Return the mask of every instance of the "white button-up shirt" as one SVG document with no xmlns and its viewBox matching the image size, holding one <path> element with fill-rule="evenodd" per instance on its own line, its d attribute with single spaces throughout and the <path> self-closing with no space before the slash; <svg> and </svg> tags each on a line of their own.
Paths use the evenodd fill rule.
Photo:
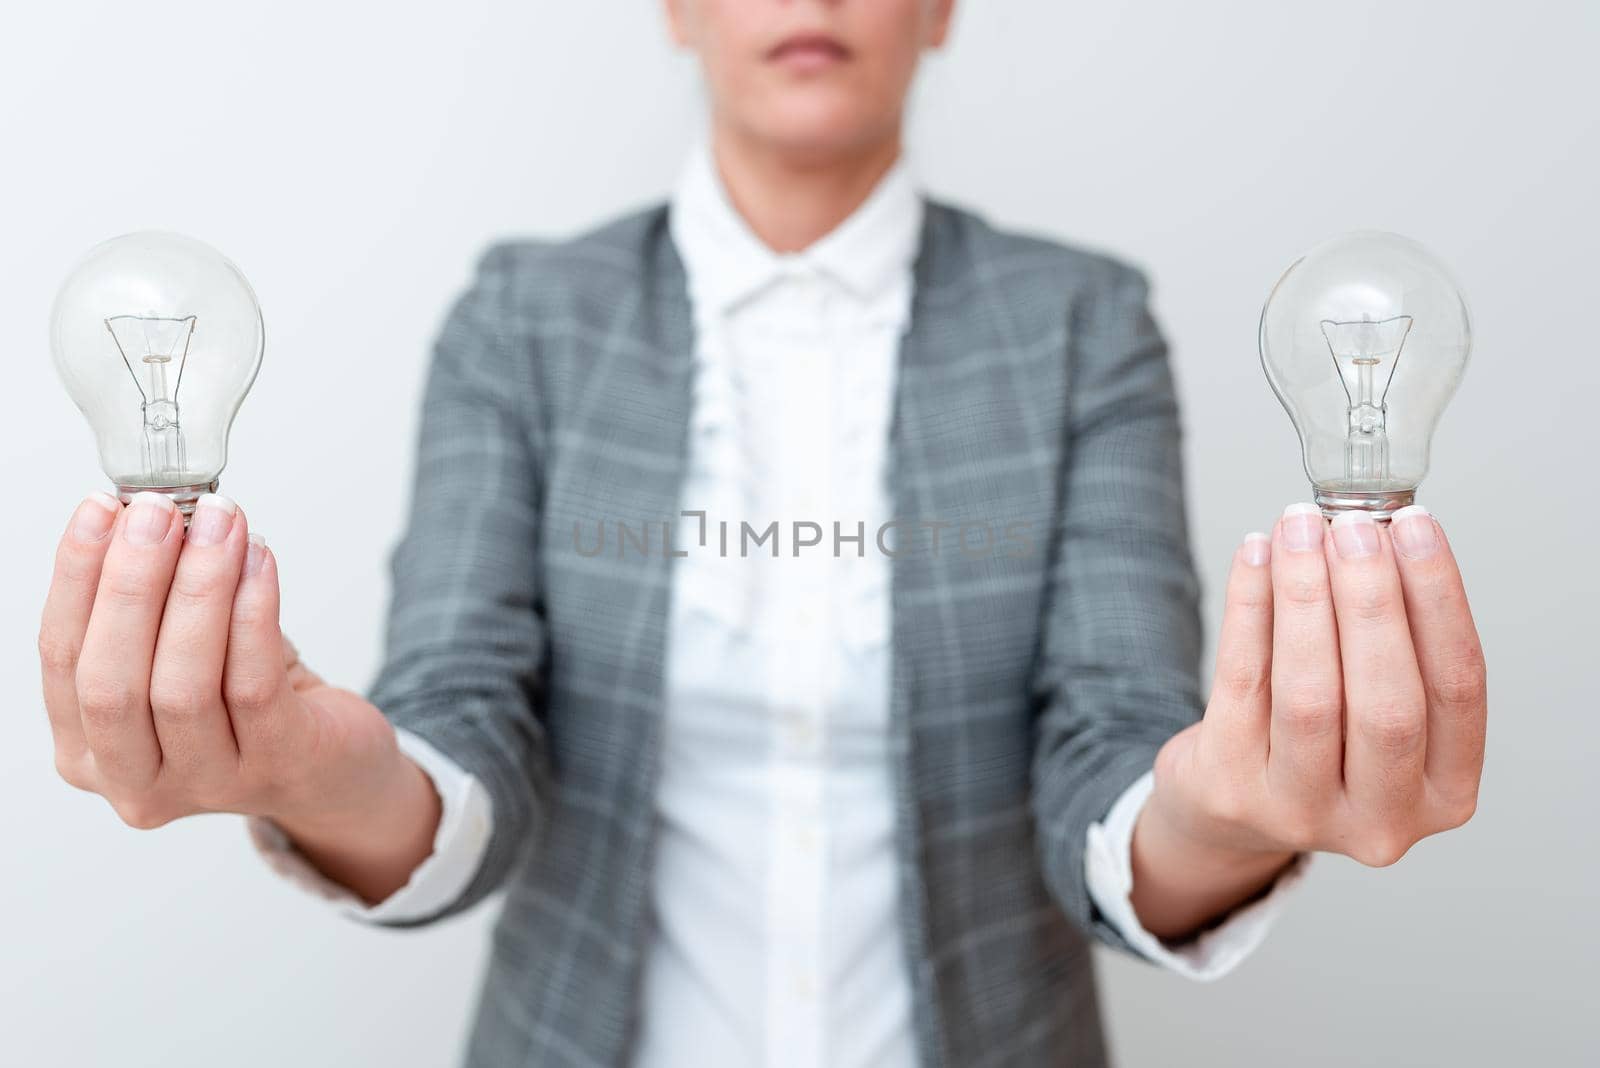
<svg viewBox="0 0 1600 1068">
<path fill-rule="evenodd" d="M 885 468 L 899 344 L 908 322 L 923 203 L 904 162 L 897 164 L 849 219 L 801 254 L 775 254 L 756 238 L 726 198 L 708 150 L 694 153 L 672 200 L 671 234 L 686 266 L 696 328 L 695 379 L 684 507 L 690 511 L 678 529 L 666 679 L 650 942 L 645 959 L 642 1023 L 634 1061 L 644 1068 L 876 1068 L 916 1064 L 910 983 L 900 935 L 890 753 L 889 562 L 873 535 L 893 515 Z M 483 787 L 445 756 L 402 731 L 402 746 L 436 782 L 445 812 L 432 855 L 391 899 L 367 910 L 319 877 L 264 824 L 254 828 L 270 860 L 368 919 L 416 918 L 437 910 L 465 888 L 480 863 L 492 815 Z M 1203 979 L 1224 973 L 1258 944 L 1296 874 L 1195 943 L 1173 950 L 1141 928 L 1129 902 L 1132 828 L 1151 786 L 1146 775 L 1090 830 L 1087 881 L 1097 907 L 1136 947 L 1175 970 Z"/>
</svg>

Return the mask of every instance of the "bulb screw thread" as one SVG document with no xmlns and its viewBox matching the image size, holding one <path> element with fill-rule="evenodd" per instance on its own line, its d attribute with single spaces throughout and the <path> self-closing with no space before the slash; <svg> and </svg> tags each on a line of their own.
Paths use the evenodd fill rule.
<svg viewBox="0 0 1600 1068">
<path fill-rule="evenodd" d="M 1370 513 L 1374 519 L 1380 522 L 1388 522 L 1397 511 L 1414 503 L 1415 489 L 1355 491 L 1341 491 L 1315 487 L 1314 499 L 1325 517 L 1331 520 L 1343 512 L 1364 511 Z"/>
<path fill-rule="evenodd" d="M 183 516 L 184 523 L 187 528 L 199 497 L 216 491 L 218 487 L 218 479 L 210 482 L 180 486 L 160 486 L 116 484 L 116 494 L 120 502 L 125 506 L 129 504 L 136 493 L 147 492 L 163 494 L 173 501 Z"/>
</svg>

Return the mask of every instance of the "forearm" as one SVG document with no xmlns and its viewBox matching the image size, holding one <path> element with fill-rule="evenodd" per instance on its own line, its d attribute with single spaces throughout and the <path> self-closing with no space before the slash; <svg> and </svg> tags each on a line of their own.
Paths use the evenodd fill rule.
<svg viewBox="0 0 1600 1068">
<path fill-rule="evenodd" d="M 397 750 L 384 770 L 374 778 L 375 788 L 367 802 L 346 812 L 307 810 L 306 814 L 273 818 L 299 851 L 327 877 L 349 889 L 369 905 L 384 900 L 406 885 L 411 875 L 432 851 L 442 812 L 441 801 L 429 777 L 409 758 Z"/>
<path fill-rule="evenodd" d="M 1143 808 L 1135 826 L 1131 854 L 1133 877 L 1131 900 L 1140 923 L 1153 934 L 1167 942 L 1183 941 L 1264 892 L 1296 857 L 1293 852 L 1236 850 L 1200 842 L 1181 830 L 1181 821 L 1175 820 L 1158 788 Z"/>
</svg>

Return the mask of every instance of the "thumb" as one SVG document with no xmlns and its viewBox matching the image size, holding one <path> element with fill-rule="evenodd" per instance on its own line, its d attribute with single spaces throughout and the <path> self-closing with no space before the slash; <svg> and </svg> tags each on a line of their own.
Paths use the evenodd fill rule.
<svg viewBox="0 0 1600 1068">
<path fill-rule="evenodd" d="M 300 724 L 295 721 L 298 702 L 284 700 L 290 693 L 287 667 L 293 654 L 279 629 L 279 584 L 275 558 L 260 535 L 252 533 L 235 596 L 223 675 L 223 694 L 242 759 L 268 759 L 287 745 Z"/>
<path fill-rule="evenodd" d="M 1266 758 L 1271 718 L 1271 684 L 1274 606 L 1270 563 L 1270 539 L 1260 534 L 1249 534 L 1236 551 L 1228 579 L 1223 619 L 1219 633 L 1212 693 L 1203 719 L 1212 742 L 1224 750 L 1218 755 L 1230 759 Z"/>
<path fill-rule="evenodd" d="M 290 689 L 298 693 L 327 686 L 325 680 L 310 668 L 300 659 L 297 649 L 288 637 L 280 632 L 280 643 L 282 647 L 284 667 Z"/>
</svg>

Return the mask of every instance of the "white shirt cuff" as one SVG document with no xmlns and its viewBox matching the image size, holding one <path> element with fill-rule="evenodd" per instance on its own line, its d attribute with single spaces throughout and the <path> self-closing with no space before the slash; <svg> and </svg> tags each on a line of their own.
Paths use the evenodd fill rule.
<svg viewBox="0 0 1600 1068">
<path fill-rule="evenodd" d="M 441 801 L 441 816 L 431 854 L 415 869 L 406 884 L 377 905 L 367 906 L 351 891 L 327 877 L 296 849 L 285 833 L 268 819 L 253 818 L 248 821 L 249 834 L 259 853 L 276 873 L 311 893 L 337 905 L 347 916 L 369 922 L 402 922 L 423 919 L 442 911 L 462 895 L 482 864 L 492 829 L 492 808 L 489 795 L 478 779 L 417 735 L 397 727 L 398 747 L 429 776 Z"/>
<path fill-rule="evenodd" d="M 1120 796 L 1103 821 L 1089 827 L 1085 866 L 1089 896 L 1104 918 L 1134 948 L 1153 961 L 1181 975 L 1200 981 L 1220 979 L 1250 955 L 1263 941 L 1294 889 L 1303 881 L 1311 858 L 1305 854 L 1280 876 L 1270 891 L 1231 914 L 1225 921 L 1177 947 L 1164 942 L 1141 926 L 1132 904 L 1132 839 L 1137 818 L 1153 790 L 1153 774 L 1147 772 Z"/>
</svg>

